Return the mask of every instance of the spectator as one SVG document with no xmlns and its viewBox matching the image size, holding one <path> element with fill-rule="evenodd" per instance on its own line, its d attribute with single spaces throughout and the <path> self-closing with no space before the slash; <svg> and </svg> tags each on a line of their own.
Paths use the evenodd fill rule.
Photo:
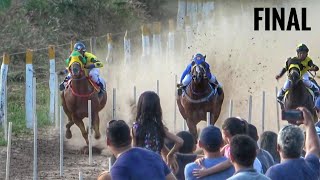
<svg viewBox="0 0 320 180">
<path fill-rule="evenodd" d="M 272 156 L 276 164 L 279 163 L 280 163 L 280 156 L 278 151 L 277 150 L 277 134 L 271 131 L 266 131 L 261 134 L 260 143 L 260 148 L 261 148 L 269 152 Z"/>
<path fill-rule="evenodd" d="M 196 144 L 194 140 L 193 136 L 190 132 L 186 131 L 181 131 L 176 134 L 176 135 L 181 138 L 183 139 L 183 143 L 182 147 L 178 150 L 178 153 L 176 153 L 176 157 L 179 169 L 177 173 L 175 174 L 177 179 L 182 180 L 184 180 L 185 179 L 184 172 L 185 167 L 187 164 L 195 161 L 197 157 L 200 157 L 198 155 L 194 153 L 194 152 L 196 148 Z M 170 150 L 173 147 L 174 143 L 173 142 L 169 142 L 167 143 L 166 143 Z"/>
<path fill-rule="evenodd" d="M 227 180 L 268 180 L 269 178 L 262 174 L 258 172 L 253 168 L 253 164 L 256 157 L 256 143 L 253 139 L 246 135 L 237 135 L 232 138 L 230 145 L 230 157 L 231 161 L 234 166 L 236 173 L 231 177 Z"/>
<path fill-rule="evenodd" d="M 211 125 L 202 130 L 199 141 L 198 143 L 200 148 L 203 150 L 204 154 L 204 158 L 202 162 L 201 166 L 200 166 L 194 162 L 192 163 L 187 164 L 184 171 L 185 176 L 187 180 L 192 180 L 197 179 L 192 173 L 194 169 L 199 168 L 208 168 L 225 161 L 228 159 L 220 154 L 220 149 L 223 144 L 223 140 L 222 135 L 219 129 L 220 128 L 218 128 Z M 234 167 L 230 167 L 224 171 L 202 178 L 203 179 L 225 179 L 229 177 L 231 177 L 234 172 Z"/>
<path fill-rule="evenodd" d="M 259 138 L 257 130 L 255 126 L 251 124 L 248 124 L 248 134 L 256 143 L 257 153 L 257 157 L 261 163 L 263 172 L 263 174 L 265 174 L 268 168 L 275 164 L 273 158 L 269 152 L 263 149 L 259 148 L 257 142 Z"/>
<path fill-rule="evenodd" d="M 147 92 L 142 93 L 138 101 L 136 118 L 132 129 L 133 141 L 133 146 L 141 147 L 155 152 L 163 155 L 165 160 L 168 164 L 175 174 L 178 170 L 178 165 L 174 155 L 183 144 L 183 140 L 179 137 L 169 132 L 164 126 L 162 120 L 162 111 L 159 96 L 155 92 L 149 91 L 145 91 Z M 167 147 L 165 146 L 164 141 L 165 137 L 176 143 L 170 151 L 169 151 Z"/>
<path fill-rule="evenodd" d="M 101 180 L 104 178 L 109 178 L 117 180 L 132 179 L 130 180 L 151 179 L 156 179 L 160 180 L 165 179 L 173 180 L 177 178 L 171 173 L 169 168 L 162 159 L 160 155 L 151 151 L 141 148 L 132 148 L 131 143 L 130 129 L 128 125 L 122 120 L 111 120 L 106 130 L 106 142 L 112 153 L 116 156 L 117 160 L 112 166 L 110 174 L 104 173 L 97 179 Z"/>
<path fill-rule="evenodd" d="M 225 120 L 222 126 L 222 131 L 223 137 L 225 141 L 227 144 L 220 150 L 222 154 L 224 154 L 225 157 L 230 158 L 230 144 L 232 137 L 238 134 L 248 134 L 248 125 L 246 121 L 240 118 L 236 117 L 230 117 Z M 200 169 L 195 169 L 194 171 L 194 175 L 199 178 L 201 177 L 208 176 L 208 175 L 222 171 L 232 166 L 232 164 L 230 160 L 229 159 L 225 161 L 207 169 L 204 168 Z M 254 167 L 258 172 L 262 173 L 262 166 L 259 160 L 256 158 L 254 161 Z M 201 158 L 200 160 L 196 162 L 200 162 L 198 163 L 201 164 Z"/>
<path fill-rule="evenodd" d="M 306 132 L 306 137 L 304 137 L 302 130 L 298 127 L 294 125 L 288 125 L 281 129 L 278 136 L 277 144 L 277 148 L 280 154 L 281 159 L 281 163 L 273 166 L 269 168 L 266 174 L 269 177 L 274 180 L 283 180 L 288 179 L 293 180 L 297 179 L 318 180 L 320 176 L 320 166 L 319 157 L 320 147 L 318 137 L 315 128 L 311 113 L 307 109 L 303 107 L 297 108 L 303 112 L 303 119 L 296 122 L 297 125 L 304 124 Z M 304 146 L 305 146 L 306 155 L 305 158 L 301 158 L 301 153 Z M 305 145 L 303 144 L 305 139 Z"/>
</svg>

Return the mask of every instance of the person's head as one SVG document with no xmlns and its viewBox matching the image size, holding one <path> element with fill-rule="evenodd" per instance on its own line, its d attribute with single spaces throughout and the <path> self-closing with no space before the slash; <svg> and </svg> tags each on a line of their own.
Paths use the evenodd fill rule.
<svg viewBox="0 0 320 180">
<path fill-rule="evenodd" d="M 296 49 L 297 55 L 297 56 L 300 60 L 304 60 L 308 55 L 309 50 L 307 46 L 304 44 L 299 44 Z"/>
<path fill-rule="evenodd" d="M 273 157 L 275 161 L 275 162 L 279 163 L 280 162 L 280 158 L 279 154 L 277 150 L 277 134 L 274 132 L 270 131 L 266 131 L 262 133 L 260 137 L 260 148 L 265 150 L 269 152 Z"/>
<path fill-rule="evenodd" d="M 159 97 L 155 92 L 151 91 L 144 91 L 140 96 L 138 101 L 137 108 L 136 121 L 139 125 L 137 132 L 136 138 L 137 142 L 138 145 L 146 143 L 144 141 L 147 134 L 152 137 L 156 137 L 160 142 L 161 146 L 164 144 L 165 132 L 164 126 L 162 120 L 162 111 Z"/>
<path fill-rule="evenodd" d="M 222 125 L 222 131 L 224 138 L 227 142 L 228 143 L 230 143 L 231 138 L 236 135 L 239 134 L 247 134 L 248 128 L 247 122 L 244 120 L 237 117 L 230 117 L 225 120 Z"/>
<path fill-rule="evenodd" d="M 206 56 L 201 54 L 202 53 L 197 53 L 193 55 L 192 58 L 193 61 L 201 61 L 199 60 L 205 61 Z"/>
<path fill-rule="evenodd" d="M 130 129 L 126 122 L 122 120 L 111 120 L 108 124 L 107 128 L 106 129 L 106 133 L 107 145 L 113 148 L 117 148 L 115 149 L 126 147 L 130 145 L 131 145 L 131 141 L 132 139 L 130 133 Z"/>
<path fill-rule="evenodd" d="M 249 137 L 250 137 L 255 141 L 257 142 L 259 138 L 258 134 L 257 129 L 253 124 L 248 124 L 248 133 Z"/>
<path fill-rule="evenodd" d="M 277 148 L 282 158 L 299 158 L 301 155 L 302 150 L 304 146 L 304 134 L 302 130 L 297 126 L 293 125 L 288 125 L 283 128 L 282 128 L 278 134 L 277 143 Z"/>
<path fill-rule="evenodd" d="M 210 125 L 202 130 L 199 139 L 199 147 L 203 149 L 208 152 L 219 152 L 221 147 L 223 143 L 223 140 L 222 135 L 220 129 L 212 125 Z"/>
<path fill-rule="evenodd" d="M 237 135 L 233 137 L 230 143 L 230 158 L 232 163 L 235 163 L 244 167 L 252 167 L 255 159 L 256 157 L 256 143 L 253 139 L 246 135 Z"/>
<path fill-rule="evenodd" d="M 181 138 L 183 139 L 183 145 L 179 150 L 180 153 L 193 153 L 193 152 L 196 148 L 196 144 L 192 134 L 190 132 L 186 131 L 181 131 L 176 134 L 176 135 Z"/>
<path fill-rule="evenodd" d="M 86 51 L 86 47 L 85 44 L 81 42 L 77 42 L 76 44 L 75 42 L 74 49 L 74 50 L 80 52 L 83 56 Z"/>
</svg>

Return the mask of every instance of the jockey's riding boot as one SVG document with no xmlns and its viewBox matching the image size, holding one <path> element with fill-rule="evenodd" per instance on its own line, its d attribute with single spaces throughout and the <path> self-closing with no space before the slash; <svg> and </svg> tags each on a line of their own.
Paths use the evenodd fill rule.
<svg viewBox="0 0 320 180">
<path fill-rule="evenodd" d="M 65 84 L 64 80 L 59 86 L 59 90 L 62 91 L 66 88 L 65 87 L 64 82 Z"/>
<path fill-rule="evenodd" d="M 98 85 L 100 88 L 100 92 L 99 90 L 98 96 L 101 97 L 106 91 L 104 87 L 103 83 L 99 82 Z"/>
<path fill-rule="evenodd" d="M 282 87 L 278 93 L 277 97 L 277 101 L 280 103 L 282 103 L 285 93 L 285 91 L 283 89 Z"/>
</svg>

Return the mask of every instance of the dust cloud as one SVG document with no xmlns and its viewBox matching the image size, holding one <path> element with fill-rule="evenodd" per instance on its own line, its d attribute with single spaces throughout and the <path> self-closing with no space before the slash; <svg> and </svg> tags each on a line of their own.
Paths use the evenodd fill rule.
<svg viewBox="0 0 320 180">
<path fill-rule="evenodd" d="M 192 55 L 199 52 L 207 55 L 207 61 L 211 66 L 211 70 L 222 84 L 225 92 L 225 98 L 222 111 L 216 125 L 220 126 L 223 120 L 229 116 L 229 101 L 233 99 L 233 106 L 232 115 L 248 119 L 248 99 L 252 94 L 252 123 L 256 125 L 260 134 L 262 130 L 262 92 L 265 91 L 266 97 L 264 130 L 278 131 L 277 124 L 276 94 L 275 87 L 281 88 L 286 77 L 282 77 L 278 83 L 275 79 L 275 75 L 279 73 L 287 58 L 295 55 L 296 44 L 305 43 L 310 49 L 309 54 L 316 64 L 320 64 L 318 60 L 320 55 L 320 43 L 318 34 L 320 27 L 317 22 L 318 18 L 318 10 L 320 6 L 320 1 L 246 1 L 242 3 L 240 1 L 216 2 L 213 17 L 207 17 L 206 24 L 201 25 L 200 32 L 196 32 L 192 45 L 188 47 L 177 47 L 175 56 L 167 60 L 165 52 L 167 40 L 162 36 L 163 53 L 152 57 L 147 61 L 141 62 L 141 56 L 134 56 L 132 63 L 124 64 L 122 55 L 115 54 L 116 64 L 106 64 L 102 71 L 102 76 L 107 82 L 108 101 L 106 106 L 100 113 L 100 130 L 103 138 L 94 144 L 103 146 L 106 123 L 112 119 L 112 90 L 116 87 L 116 119 L 123 119 L 130 123 L 134 117 L 130 106 L 134 98 L 134 86 L 136 86 L 137 99 L 142 92 L 149 90 L 156 91 L 157 85 L 159 79 L 159 92 L 163 113 L 163 120 L 170 130 L 176 132 L 182 130 L 183 119 L 177 107 L 176 111 L 177 119 L 174 126 L 175 88 L 174 77 L 178 75 L 178 82 L 184 69 L 190 61 Z M 307 25 L 312 27 L 312 31 L 253 31 L 253 12 L 254 7 L 284 7 L 286 11 L 286 22 L 291 7 L 295 7 L 300 15 L 302 6 L 307 8 Z M 74 136 L 72 142 L 68 140 L 73 146 L 78 141 L 85 144 L 78 128 L 75 125 L 72 129 Z M 139 55 L 141 51 L 141 44 L 132 44 L 132 51 Z M 97 54 L 100 59 L 105 59 L 106 55 L 105 49 L 101 49 Z M 198 127 L 204 127 L 206 122 L 201 122 Z M 177 37 L 183 35 L 178 32 Z M 280 122 L 280 126 L 287 123 Z M 298 17 L 301 23 L 301 17 Z"/>
</svg>

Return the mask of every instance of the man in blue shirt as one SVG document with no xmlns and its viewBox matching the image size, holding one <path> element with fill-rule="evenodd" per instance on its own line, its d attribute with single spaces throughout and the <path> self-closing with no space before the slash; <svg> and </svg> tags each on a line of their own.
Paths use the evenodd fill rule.
<svg viewBox="0 0 320 180">
<path fill-rule="evenodd" d="M 319 141 L 314 124 L 312 114 L 305 108 L 300 108 L 299 109 L 303 114 L 303 119 L 297 121 L 296 123 L 297 125 L 304 124 L 305 128 L 306 136 L 298 126 L 292 125 L 288 125 L 281 129 L 278 135 L 278 139 L 277 141 L 278 147 L 277 147 L 280 154 L 281 159 L 281 163 L 273 166 L 269 168 L 265 174 L 273 180 L 298 180 L 302 179 L 307 180 L 318 180 L 320 177 L 320 164 L 319 160 L 320 146 Z M 304 158 L 301 158 L 301 153 L 304 146 L 305 148 L 306 154 Z"/>
<path fill-rule="evenodd" d="M 162 159 L 161 156 L 151 151 L 141 148 L 132 148 L 131 143 L 132 138 L 130 134 L 130 129 L 126 123 L 122 120 L 113 120 L 109 122 L 109 126 L 106 131 L 107 140 L 106 141 L 109 148 L 114 155 L 117 159 L 113 165 L 110 172 L 109 179 L 111 174 L 111 179 L 120 180 L 139 180 L 143 179 L 164 180 L 175 180 L 176 178 Z M 98 178 L 103 179 L 103 175 Z M 104 176 L 107 177 L 107 175 Z"/>
<path fill-rule="evenodd" d="M 220 148 L 223 144 L 223 140 L 222 135 L 220 129 L 212 125 L 210 125 L 202 130 L 199 141 L 199 147 L 203 150 L 204 154 L 204 159 L 202 163 L 203 168 L 193 162 L 186 165 L 184 172 L 186 180 L 196 180 L 197 178 L 192 173 L 194 169 L 204 168 L 208 168 L 218 164 L 227 160 L 227 158 L 221 155 L 220 150 Z M 205 177 L 201 179 L 206 180 L 218 179 L 217 180 L 223 179 L 227 179 L 227 178 L 232 176 L 234 172 L 234 169 L 235 168 L 231 167 L 223 171 Z"/>
</svg>

